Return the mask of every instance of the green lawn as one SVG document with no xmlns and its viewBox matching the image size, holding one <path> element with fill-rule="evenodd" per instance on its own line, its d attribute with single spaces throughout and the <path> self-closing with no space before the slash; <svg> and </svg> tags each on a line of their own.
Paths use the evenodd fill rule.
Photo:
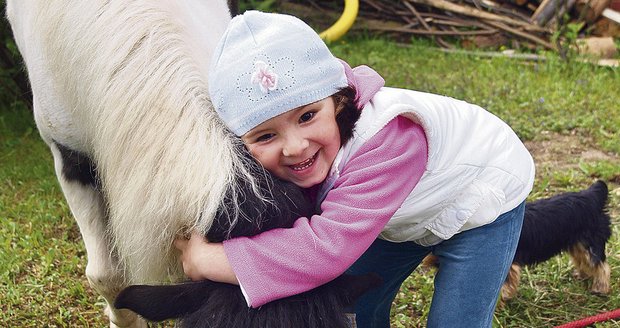
<svg viewBox="0 0 620 328">
<path fill-rule="evenodd" d="M 375 68 L 385 76 L 388 85 L 408 88 L 448 95 L 481 105 L 507 121 L 526 142 L 533 154 L 538 168 L 537 180 L 531 197 L 536 198 L 564 191 L 585 188 L 597 177 L 609 181 L 614 234 L 608 246 L 608 260 L 612 268 L 612 293 L 605 298 L 588 293 L 588 281 L 578 281 L 571 276 L 572 267 L 567 256 L 558 256 L 539 266 L 524 270 L 518 297 L 496 312 L 495 322 L 497 327 L 548 327 L 620 307 L 620 167 L 620 71 L 583 64 L 565 63 L 552 59 L 537 63 L 502 59 L 489 59 L 444 53 L 431 49 L 420 43 L 406 47 L 382 40 L 362 39 L 348 39 L 331 46 L 335 54 L 355 65 L 365 63 Z M 89 288 L 84 275 L 86 259 L 78 228 L 71 217 L 55 178 L 51 155 L 37 134 L 29 112 L 12 109 L 0 109 L 0 327 L 104 327 L 107 323 L 102 314 L 102 300 Z M 407 281 L 398 296 L 393 312 L 393 327 L 423 327 L 432 294 L 432 273 L 418 270 Z M 610 321 L 596 327 L 620 327 L 620 321 Z"/>
</svg>

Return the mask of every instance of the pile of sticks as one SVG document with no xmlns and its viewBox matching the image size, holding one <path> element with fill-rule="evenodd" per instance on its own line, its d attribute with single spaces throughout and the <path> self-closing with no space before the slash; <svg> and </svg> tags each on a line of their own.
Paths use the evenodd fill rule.
<svg viewBox="0 0 620 328">
<path fill-rule="evenodd" d="M 554 37 L 562 34 L 562 28 L 566 28 L 568 21 L 583 21 L 584 25 L 595 21 L 612 0 L 360 0 L 359 18 L 356 28 L 393 33 L 408 36 L 414 35 L 430 37 L 444 48 L 453 48 L 452 42 L 458 41 L 472 43 L 474 47 L 497 46 L 504 44 L 535 49 L 541 48 L 557 51 L 560 46 L 560 39 Z M 313 7 L 323 10 L 338 10 L 337 5 L 341 1 L 309 0 Z"/>
</svg>

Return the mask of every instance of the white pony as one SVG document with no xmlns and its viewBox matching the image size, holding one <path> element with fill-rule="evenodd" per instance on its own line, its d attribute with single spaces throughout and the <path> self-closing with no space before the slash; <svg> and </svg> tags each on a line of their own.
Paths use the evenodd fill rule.
<svg viewBox="0 0 620 328">
<path fill-rule="evenodd" d="M 235 152 L 238 142 L 219 121 L 208 98 L 207 72 L 212 51 L 230 19 L 226 0 L 7 0 L 7 15 L 20 51 L 23 56 L 32 86 L 35 119 L 41 136 L 51 149 L 59 182 L 82 234 L 88 256 L 86 275 L 91 285 L 105 298 L 111 327 L 142 327 L 146 324 L 133 313 L 114 309 L 111 305 L 119 291 L 128 284 L 161 282 L 177 279 L 182 271 L 172 245 L 175 235 L 185 229 L 197 228 L 204 232 L 209 228 L 214 214 L 225 196 L 235 192 L 234 184 L 241 177 L 253 181 L 241 157 Z M 230 201 L 238 197 L 226 197 Z"/>
</svg>

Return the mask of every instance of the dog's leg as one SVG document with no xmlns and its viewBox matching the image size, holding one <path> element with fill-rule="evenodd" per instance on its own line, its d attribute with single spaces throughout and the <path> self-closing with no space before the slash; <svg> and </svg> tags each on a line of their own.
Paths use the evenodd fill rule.
<svg viewBox="0 0 620 328">
<path fill-rule="evenodd" d="M 584 245 L 580 243 L 577 243 L 569 248 L 569 254 L 572 262 L 575 267 L 572 274 L 574 278 L 581 280 L 591 277 L 591 272 L 593 271 L 591 268 L 591 262 L 589 254 Z"/>
<path fill-rule="evenodd" d="M 579 279 L 584 279 L 592 277 L 593 279 L 591 291 L 596 294 L 608 294 L 610 289 L 610 267 L 606 261 L 595 260 L 601 256 L 593 256 L 587 248 L 582 243 L 578 243 L 569 249 L 569 253 L 572 261 L 575 266 L 573 273 L 573 276 Z"/>
<path fill-rule="evenodd" d="M 594 267 L 594 272 L 592 273 L 593 279 L 591 290 L 592 293 L 604 295 L 608 294 L 610 291 L 610 275 L 611 271 L 608 263 L 605 261 L 600 263 Z"/>
<path fill-rule="evenodd" d="M 107 304 L 105 311 L 109 318 L 111 328 L 121 327 L 134 328 L 146 327 L 146 323 L 135 314 L 127 310 L 115 310 L 112 305 L 117 295 L 124 286 L 124 280 L 111 251 L 108 240 L 105 213 L 105 203 L 102 195 L 91 182 L 87 176 L 90 172 L 84 172 L 82 164 L 85 158 L 78 158 L 66 148 L 52 143 L 50 147 L 53 155 L 56 173 L 67 202 L 78 225 L 85 245 L 88 261 L 86 268 L 86 276 L 90 284 L 105 300 Z"/>
<path fill-rule="evenodd" d="M 422 261 L 422 267 L 426 269 L 430 269 L 435 268 L 435 269 L 439 268 L 439 261 L 438 257 L 432 254 L 428 254 Z"/>
<path fill-rule="evenodd" d="M 500 306 L 503 306 L 505 302 L 515 297 L 517 293 L 518 288 L 520 281 L 521 270 L 521 266 L 517 264 L 513 263 L 510 268 L 509 272 L 503 285 L 501 289 Z"/>
</svg>

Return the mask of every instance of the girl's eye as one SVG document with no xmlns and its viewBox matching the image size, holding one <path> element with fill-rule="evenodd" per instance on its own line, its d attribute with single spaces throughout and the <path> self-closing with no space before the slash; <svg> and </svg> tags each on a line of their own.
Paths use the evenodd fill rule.
<svg viewBox="0 0 620 328">
<path fill-rule="evenodd" d="M 314 112 L 304 112 L 306 113 L 302 114 L 299 120 L 302 123 L 309 121 L 314 117 L 316 113 Z"/>
<path fill-rule="evenodd" d="M 264 134 L 256 138 L 256 141 L 259 142 L 264 142 L 270 140 L 272 137 L 273 139 L 274 134 L 268 133 L 270 134 Z"/>
</svg>

